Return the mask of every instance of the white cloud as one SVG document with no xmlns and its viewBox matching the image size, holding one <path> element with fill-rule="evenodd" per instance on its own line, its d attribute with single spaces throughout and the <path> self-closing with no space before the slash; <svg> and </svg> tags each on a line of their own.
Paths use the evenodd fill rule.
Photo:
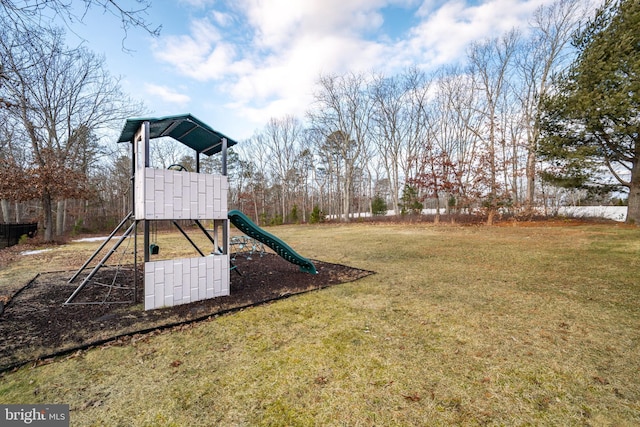
<svg viewBox="0 0 640 427">
<path fill-rule="evenodd" d="M 235 5 L 245 8 L 245 27 L 238 30 L 245 34 L 245 46 L 234 44 L 224 37 L 224 30 L 206 19 L 195 21 L 189 35 L 169 36 L 155 46 L 155 56 L 162 61 L 169 63 L 182 74 L 200 81 L 212 80 L 233 97 L 228 105 L 252 116 L 277 115 L 294 113 L 301 114 L 310 101 L 314 84 L 321 72 L 342 72 L 356 69 L 371 70 L 379 66 L 381 57 L 386 57 L 385 46 L 367 40 L 360 33 L 376 30 L 382 23 L 382 15 L 375 9 L 386 2 L 382 0 L 338 0 L 294 2 L 275 0 L 268 2 L 248 0 Z M 215 22 L 231 20 L 227 11 L 211 13 Z"/>
<path fill-rule="evenodd" d="M 218 25 L 222 27 L 226 27 L 230 25 L 233 21 L 233 17 L 229 14 L 215 10 L 213 11 L 212 12 L 212 17 L 214 22 Z"/>
<path fill-rule="evenodd" d="M 391 5 L 402 7 L 415 6 L 418 0 L 236 0 L 223 9 L 215 2 L 216 10 L 209 10 L 204 18 L 193 21 L 190 33 L 165 37 L 154 44 L 155 58 L 170 65 L 182 75 L 200 81 L 211 81 L 217 89 L 229 95 L 225 105 L 252 122 L 266 122 L 269 118 L 290 114 L 302 116 L 312 100 L 315 83 L 321 73 L 343 73 L 349 71 L 378 71 L 392 73 L 409 64 L 431 67 L 455 61 L 463 57 L 469 42 L 498 36 L 514 27 L 523 25 L 536 7 L 552 0 L 487 0 L 471 6 L 464 0 L 424 0 L 416 12 L 417 24 L 409 30 L 405 39 L 394 43 L 379 34 L 384 18 L 384 8 Z"/>
<path fill-rule="evenodd" d="M 179 106 L 184 106 L 188 104 L 191 100 L 189 96 L 177 92 L 170 88 L 163 86 L 147 83 L 145 85 L 145 91 L 149 94 L 157 97 L 161 99 L 166 102 L 178 105 Z"/>
<path fill-rule="evenodd" d="M 382 23 L 383 19 L 379 9 L 390 3 L 395 3 L 399 1 L 387 0 L 311 0 L 301 1 L 279 0 L 243 0 L 237 3 L 240 9 L 246 12 L 248 22 L 256 31 L 256 37 L 254 41 L 259 47 L 276 48 L 288 45 L 296 37 L 314 34 L 318 36 L 332 35 L 352 36 L 361 32 L 372 31 L 378 28 Z"/>
<path fill-rule="evenodd" d="M 551 0 L 492 0 L 483 2 L 476 6 L 468 6 L 465 1 L 459 0 L 445 3 L 437 9 L 430 9 L 431 1 L 426 1 L 418 12 L 423 18 L 422 22 L 411 30 L 410 37 L 404 43 L 404 54 L 416 58 L 420 58 L 420 63 L 434 66 L 458 61 L 464 57 L 466 47 L 472 42 L 499 36 L 514 28 L 526 26 L 528 19 L 536 8 Z"/>
<path fill-rule="evenodd" d="M 205 19 L 193 20 L 191 34 L 168 36 L 155 41 L 153 45 L 154 56 L 161 61 L 168 63 L 175 67 L 183 74 L 194 79 L 203 80 L 220 78 L 223 74 L 223 69 L 220 65 L 228 64 L 235 55 L 234 47 L 224 41 L 218 28 Z"/>
</svg>

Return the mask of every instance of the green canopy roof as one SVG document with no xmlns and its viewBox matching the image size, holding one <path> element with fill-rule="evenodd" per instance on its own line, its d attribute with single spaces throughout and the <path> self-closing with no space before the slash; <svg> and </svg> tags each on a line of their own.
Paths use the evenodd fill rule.
<svg viewBox="0 0 640 427">
<path fill-rule="evenodd" d="M 127 120 L 120 136 L 117 142 L 131 142 L 143 122 L 148 121 L 150 124 L 150 139 L 162 137 L 170 137 L 189 147 L 197 152 L 210 156 L 220 152 L 222 148 L 222 139 L 226 137 L 228 148 L 238 143 L 237 142 L 216 131 L 190 114 L 171 116 L 156 118 L 132 118 Z"/>
</svg>

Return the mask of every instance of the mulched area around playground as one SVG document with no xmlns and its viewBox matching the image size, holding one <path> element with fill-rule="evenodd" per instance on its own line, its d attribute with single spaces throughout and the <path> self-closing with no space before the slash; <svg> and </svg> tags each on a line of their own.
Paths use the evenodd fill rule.
<svg viewBox="0 0 640 427">
<path fill-rule="evenodd" d="M 37 276 L 10 299 L 0 316 L 0 334 L 4 342 L 0 349 L 0 372 L 29 363 L 43 363 L 56 356 L 72 353 L 79 350 L 108 343 L 125 343 L 143 334 L 182 325 L 239 309 L 305 292 L 352 281 L 368 276 L 373 272 L 336 264 L 314 261 L 318 274 L 314 275 L 302 272 L 298 268 L 273 254 L 267 253 L 261 257 L 253 255 L 253 260 L 238 256 L 234 262 L 241 275 L 231 271 L 231 295 L 178 306 L 148 311 L 144 311 L 142 305 L 131 303 L 133 295 L 134 267 L 123 268 L 105 267 L 79 292 L 73 302 L 91 302 L 87 304 L 62 305 L 79 285 L 67 283 L 73 272 L 46 273 Z M 143 288 L 141 274 L 139 270 L 138 301 L 142 301 Z"/>
</svg>

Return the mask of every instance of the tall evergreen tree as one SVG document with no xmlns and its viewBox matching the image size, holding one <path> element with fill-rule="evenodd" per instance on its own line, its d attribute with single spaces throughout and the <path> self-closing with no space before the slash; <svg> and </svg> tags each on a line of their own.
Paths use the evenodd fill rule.
<svg viewBox="0 0 640 427">
<path fill-rule="evenodd" d="M 577 58 L 567 71 L 558 80 L 555 94 L 547 99 L 542 113 L 543 139 L 539 153 L 552 166 L 542 175 L 544 179 L 565 187 L 592 187 L 604 184 L 598 176 L 604 166 L 620 185 L 629 189 L 627 222 L 640 224 L 640 35 L 640 3 L 636 0 L 607 0 L 586 28 L 575 36 L 574 44 L 578 51 Z"/>
</svg>

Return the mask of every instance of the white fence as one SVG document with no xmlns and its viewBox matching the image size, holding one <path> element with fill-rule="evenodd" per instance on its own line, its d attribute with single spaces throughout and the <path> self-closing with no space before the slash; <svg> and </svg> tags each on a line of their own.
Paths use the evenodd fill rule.
<svg viewBox="0 0 640 427">
<path fill-rule="evenodd" d="M 567 206 L 558 208 L 558 215 L 582 218 L 583 217 L 603 218 L 623 222 L 625 221 L 627 214 L 627 206 L 581 206 L 577 207 Z"/>
<path fill-rule="evenodd" d="M 557 208 L 557 212 L 552 208 L 548 208 L 549 216 L 558 215 L 579 218 L 601 218 L 624 222 L 627 214 L 627 206 L 566 206 Z M 350 214 L 350 218 L 362 218 L 372 216 L 368 211 L 361 213 L 354 213 Z M 423 209 L 421 213 L 424 215 L 435 215 L 437 209 Z M 327 219 L 338 219 L 340 215 L 328 215 Z M 388 210 L 386 216 L 391 216 L 395 215 L 394 210 Z M 544 213 L 544 208 L 537 208 L 538 212 L 543 215 Z M 443 216 L 446 212 L 446 209 L 441 208 L 440 212 Z"/>
</svg>

